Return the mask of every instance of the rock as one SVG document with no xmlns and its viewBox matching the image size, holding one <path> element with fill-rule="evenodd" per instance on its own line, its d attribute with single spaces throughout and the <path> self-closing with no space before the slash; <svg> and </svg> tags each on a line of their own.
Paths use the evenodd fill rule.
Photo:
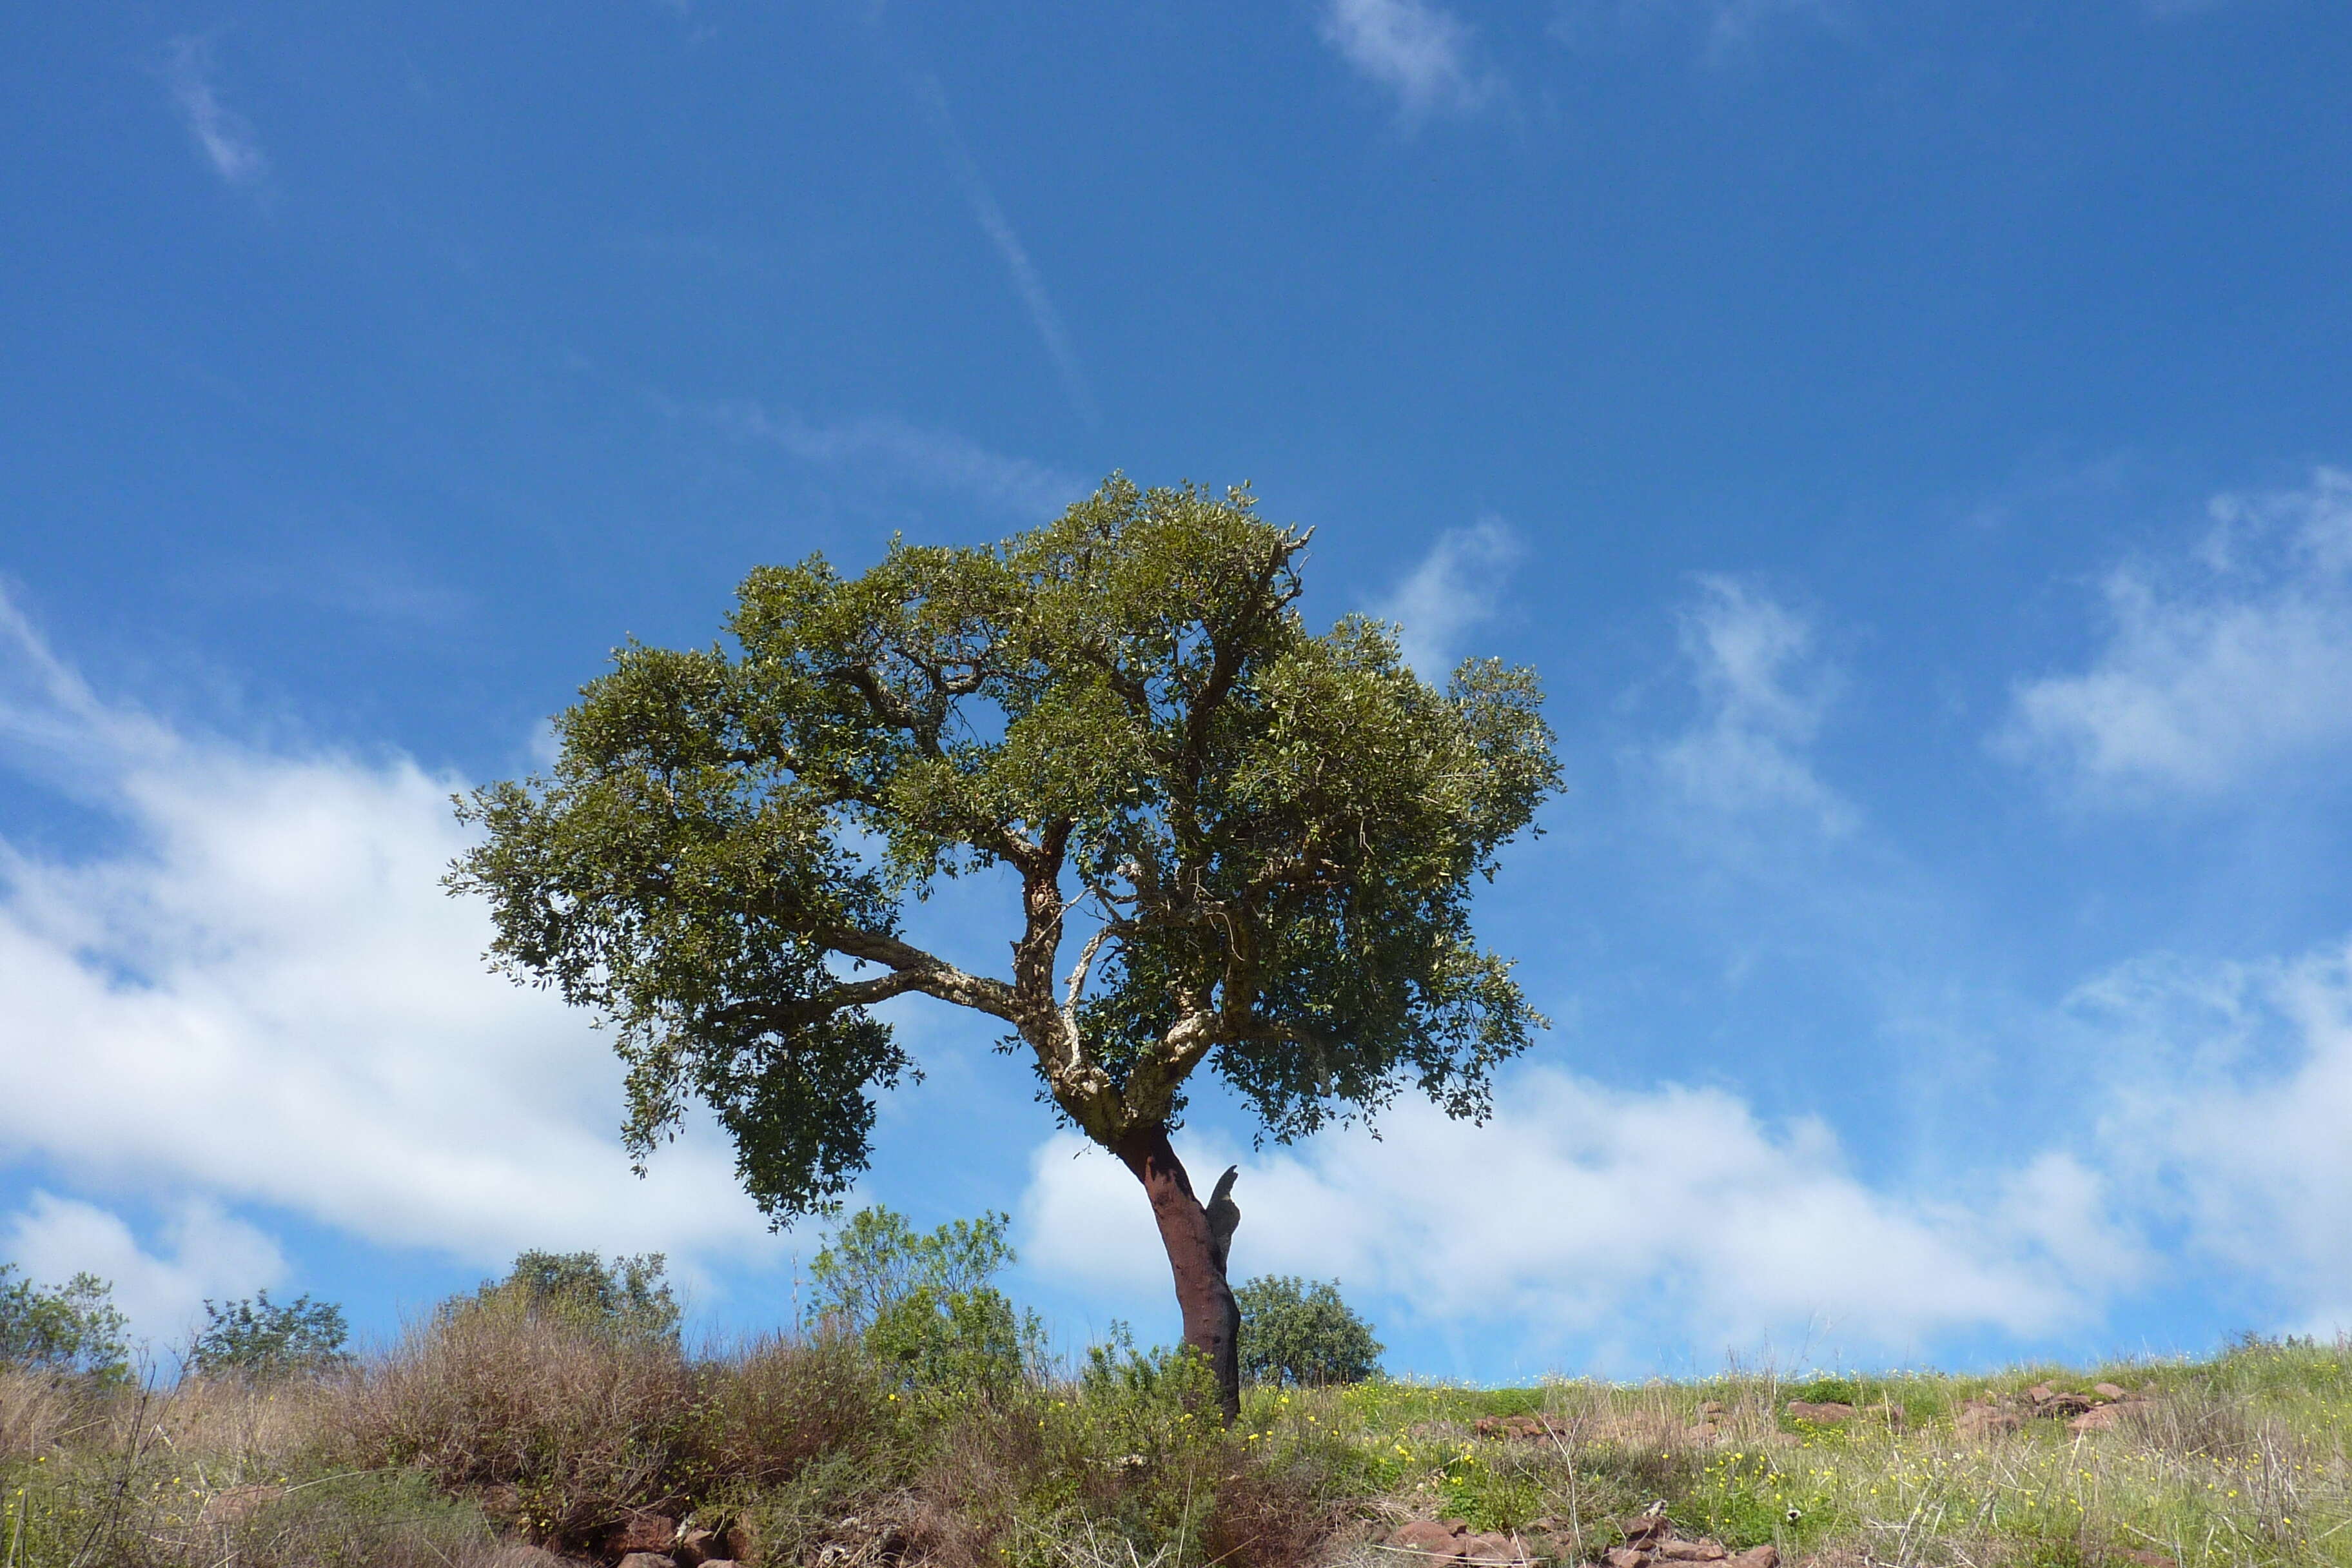
<svg viewBox="0 0 2352 1568">
<path fill-rule="evenodd" d="M 2021 1430 L 2022 1421 L 2015 1415 L 1990 1405 L 1972 1401 L 1965 1404 L 1955 1418 L 1956 1429 L 1964 1436 L 1986 1436 Z"/>
<path fill-rule="evenodd" d="M 616 1568 L 677 1568 L 674 1560 L 667 1554 L 648 1552 L 635 1552 L 623 1554 Z"/>
<path fill-rule="evenodd" d="M 1510 1536 L 1495 1533 L 1479 1533 L 1456 1538 L 1453 1543 L 1466 1563 L 1516 1565 L 1528 1562 L 1528 1554 L 1517 1542 Z"/>
<path fill-rule="evenodd" d="M 1669 1537 L 1674 1533 L 1671 1522 L 1663 1513 L 1645 1513 L 1620 1521 L 1619 1527 L 1627 1545 L 1639 1546 L 1655 1540 Z"/>
<path fill-rule="evenodd" d="M 206 1499 L 199 1510 L 198 1521 L 201 1525 L 220 1526 L 238 1523 L 286 1494 L 283 1486 L 254 1484 L 228 1488 Z"/>
<path fill-rule="evenodd" d="M 1388 1536 L 1387 1546 L 1447 1559 L 1458 1559 L 1461 1553 L 1460 1528 L 1432 1520 L 1412 1520 Z"/>
<path fill-rule="evenodd" d="M 2129 1397 L 2126 1390 L 2112 1383 L 2103 1382 L 2094 1385 L 2093 1392 L 2103 1399 L 2112 1402 L 2120 1402 Z"/>
<path fill-rule="evenodd" d="M 1727 1559 L 1727 1568 L 1780 1568 L 1780 1558 L 1777 1546 L 1770 1543 L 1763 1543 Z"/>
<path fill-rule="evenodd" d="M 1672 1540 L 1661 1542 L 1652 1548 L 1654 1557 L 1659 1562 L 1709 1563 L 1725 1561 L 1728 1556 L 1727 1550 L 1716 1541 L 1706 1539 L 1696 1541 Z"/>
<path fill-rule="evenodd" d="M 696 1568 L 716 1558 L 722 1558 L 726 1555 L 719 1543 L 718 1532 L 703 1527 L 689 1527 L 681 1530 L 677 1538 L 677 1544 L 672 1555 L 683 1568 Z"/>
<path fill-rule="evenodd" d="M 1621 1546 L 1608 1550 L 1602 1560 L 1607 1568 L 1651 1568 L 1654 1560 L 1649 1552 L 1633 1547 Z"/>
<path fill-rule="evenodd" d="M 645 1553 L 660 1554 L 666 1561 L 677 1538 L 678 1521 L 670 1516 L 647 1511 L 633 1513 L 607 1533 L 604 1549 L 608 1554 L 625 1559 L 633 1554 Z M 651 1564 L 640 1564 L 637 1568 L 652 1568 Z"/>
<path fill-rule="evenodd" d="M 753 1557 L 756 1542 L 754 1532 L 748 1522 L 738 1521 L 728 1525 L 720 1534 L 719 1558 L 738 1562 L 748 1561 Z"/>
<path fill-rule="evenodd" d="M 1818 1426 L 1838 1426 L 1851 1420 L 1856 1413 L 1853 1405 L 1840 1402 L 1813 1402 L 1792 1400 L 1786 1405 L 1786 1413 L 1792 1419 Z"/>
<path fill-rule="evenodd" d="M 1703 1403 L 1699 1409 L 1702 1415 L 1711 1418 L 1720 1416 L 1726 1413 L 1726 1406 L 1721 1401 L 1709 1400 Z"/>
<path fill-rule="evenodd" d="M 2038 1404 L 2045 1402 L 2053 1396 L 2055 1391 L 2053 1385 L 2045 1382 L 2032 1386 L 2027 1392 L 2027 1396 Z"/>
<path fill-rule="evenodd" d="M 2125 1405 L 2111 1404 L 2095 1406 L 2074 1416 L 2069 1422 L 2070 1430 L 2079 1435 L 2113 1429 L 2119 1425 Z"/>
</svg>

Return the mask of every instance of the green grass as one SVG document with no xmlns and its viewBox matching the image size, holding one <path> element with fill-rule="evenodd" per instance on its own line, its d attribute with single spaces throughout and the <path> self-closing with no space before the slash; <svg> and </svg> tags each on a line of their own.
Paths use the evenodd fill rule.
<svg viewBox="0 0 2352 1568">
<path fill-rule="evenodd" d="M 1519 1535 L 1559 1561 L 1591 1561 L 1620 1539 L 1616 1521 L 1660 1502 L 1681 1530 L 1738 1548 L 1772 1541 L 1789 1563 L 2071 1568 L 2171 1560 L 2181 1567 L 2352 1568 L 2352 1348 L 2248 1342 L 2210 1360 L 2010 1369 L 1990 1377 L 1913 1373 L 1788 1379 L 1753 1374 L 1624 1385 L 1574 1379 L 1505 1390 L 1396 1380 L 1307 1392 L 1252 1389 L 1233 1431 L 1203 1420 L 1181 1363 L 988 1398 L 896 1386 L 846 1346 L 772 1344 L 706 1361 L 520 1327 L 479 1342 L 423 1337 L 352 1376 L 265 1388 L 195 1385 L 152 1397 L 0 1381 L 0 1568 L 210 1568 L 215 1564 L 487 1564 L 498 1538 L 533 1535 L 588 1553 L 604 1521 L 634 1506 L 747 1522 L 774 1563 L 890 1546 L 916 1562 L 1083 1568 L 1395 1561 L 1374 1547 L 1402 1519 L 1423 1514 Z M 2077 1436 L 2055 1420 L 1984 1440 L 1961 1433 L 1953 1416 L 1971 1398 L 2016 1394 L 2042 1381 L 2081 1391 L 2102 1380 L 2151 1394 L 2117 1430 Z M 1785 1405 L 1797 1398 L 1853 1404 L 1878 1414 L 1841 1427 L 1790 1421 Z M 1480 1433 L 1481 1417 L 1546 1416 L 1542 1436 Z M 226 1518 L 215 1499 L 256 1486 L 248 1507 Z"/>
</svg>

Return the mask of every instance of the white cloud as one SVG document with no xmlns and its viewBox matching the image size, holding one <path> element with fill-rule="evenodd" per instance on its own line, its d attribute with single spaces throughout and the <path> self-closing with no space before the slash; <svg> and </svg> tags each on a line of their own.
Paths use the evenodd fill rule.
<svg viewBox="0 0 2352 1568">
<path fill-rule="evenodd" d="M 1244 1220 L 1234 1247 L 1236 1273 L 1302 1273 L 1395 1296 L 1420 1316 L 1454 1324 L 1507 1324 L 1532 1345 L 1619 1333 L 1630 1320 L 1662 1339 L 1682 1332 L 1696 1345 L 1747 1344 L 1829 1321 L 1849 1346 L 1902 1350 L 1938 1333 L 1992 1330 L 2027 1336 L 2084 1323 L 2142 1266 L 2137 1244 L 2109 1217 L 2101 1179 L 2066 1155 L 2053 1153 L 1975 1192 L 1917 1199 L 1874 1190 L 1846 1169 L 1833 1134 L 1815 1120 L 1769 1130 L 1738 1099 L 1713 1089 L 1617 1092 L 1554 1069 L 1525 1068 L 1506 1080 L 1494 1120 L 1482 1129 L 1413 1102 L 1385 1116 L 1380 1141 L 1359 1130 L 1324 1134 L 1298 1148 L 1256 1158 L 1218 1146 L 1187 1151 L 1202 1174 L 1240 1159 Z M 1038 1149 L 1022 1213 L 1026 1258 L 1108 1293 L 1164 1291 L 1169 1275 L 1132 1176 L 1067 1132 Z"/>
<path fill-rule="evenodd" d="M 181 1192 L 208 1202 L 268 1204 L 379 1244 L 422 1247 L 490 1264 L 526 1246 L 667 1250 L 694 1276 L 698 1259 L 758 1260 L 780 1247 L 737 1184 L 719 1141 L 690 1136 L 635 1180 L 618 1144 L 619 1070 L 604 1040 L 551 998 L 485 973 L 478 956 L 490 936 L 483 910 L 443 896 L 436 879 L 467 841 L 447 805 L 464 780 L 429 774 L 407 760 L 271 752 L 179 731 L 98 700 L 0 598 L 0 741 L 8 758 L 67 781 L 116 819 L 119 843 L 76 858 L 0 840 L 0 991 L 9 1001 L 0 1047 L 0 1162 L 37 1161 L 72 1183 Z"/>
<path fill-rule="evenodd" d="M 182 1202 L 163 1226 L 162 1252 L 146 1251 L 120 1215 L 91 1205 L 36 1190 L 26 1207 L 6 1220 L 6 1255 L 30 1279 L 58 1285 L 85 1270 L 112 1284 L 112 1301 L 129 1319 L 134 1333 L 165 1351 L 183 1349 L 205 1300 L 234 1300 L 275 1284 L 286 1275 L 286 1262 L 273 1239 L 201 1198 Z"/>
<path fill-rule="evenodd" d="M 197 37 L 182 37 L 170 45 L 164 69 L 164 79 L 199 149 L 215 173 L 230 185 L 251 188 L 266 179 L 269 165 L 250 123 L 221 100 L 211 79 L 213 65 L 209 40 Z"/>
<path fill-rule="evenodd" d="M 1486 518 L 1470 527 L 1449 530 L 1443 533 L 1419 565 L 1374 613 L 1381 618 L 1400 624 L 1402 658 L 1425 679 L 1443 686 L 1460 658 L 1463 634 L 1494 617 L 1507 584 L 1508 569 L 1524 553 L 1517 538 L 1499 520 Z"/>
<path fill-rule="evenodd" d="M 1836 672 L 1815 658 L 1811 623 L 1755 588 L 1728 577 L 1711 575 L 1701 579 L 1701 599 L 1680 616 L 1680 651 L 1701 696 L 1701 715 L 1686 731 L 1652 752 L 1650 761 L 1683 800 L 1715 814 L 1731 815 L 1758 810 L 1790 810 L 1809 817 L 1826 834 L 1843 834 L 1855 824 L 1855 808 L 1817 777 L 1805 752 L 1816 737 L 1840 683 Z"/>
<path fill-rule="evenodd" d="M 1480 108 L 1496 95 L 1495 79 L 1474 62 L 1471 29 L 1446 9 L 1427 0 L 1328 0 L 1320 25 L 1321 37 L 1357 72 L 1397 94 L 1402 112 L 1411 121 L 1436 112 L 1467 112 Z"/>
<path fill-rule="evenodd" d="M 2088 669 L 2020 683 L 1996 747 L 2015 759 L 2039 763 L 2090 794 L 2130 797 L 2156 793 L 2211 797 L 2255 781 L 2277 766 L 2352 743 L 2352 474 L 2323 468 L 2304 489 L 2252 497 L 2224 495 L 2210 503 L 2211 528 L 2194 555 L 2160 571 L 2136 564 L 2110 574 L 2104 585 L 2110 630 Z"/>
<path fill-rule="evenodd" d="M 883 469 L 918 487 L 958 493 L 1040 523 L 1091 492 L 1095 481 L 1028 459 L 1000 455 L 954 432 L 926 429 L 892 417 L 871 417 L 813 425 L 790 413 L 771 411 L 752 404 L 729 403 L 706 411 L 721 427 L 746 437 L 770 443 L 805 461 L 820 464 L 865 466 Z"/>
<path fill-rule="evenodd" d="M 2112 1057 L 2101 1142 L 2106 1159 L 2154 1213 L 2183 1229 L 2189 1249 L 2242 1277 L 2263 1280 L 2295 1312 L 2326 1317 L 2352 1302 L 2352 1162 L 2346 1159 L 2347 1128 L 2352 1126 L 2352 943 L 2288 960 L 2204 964 L 2150 958 L 2125 965 L 2080 990 L 2073 1005 L 2098 1029 Z"/>
</svg>

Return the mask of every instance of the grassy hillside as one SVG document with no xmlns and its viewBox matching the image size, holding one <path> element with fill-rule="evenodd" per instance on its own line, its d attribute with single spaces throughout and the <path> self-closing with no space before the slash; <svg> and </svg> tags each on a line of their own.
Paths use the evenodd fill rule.
<svg viewBox="0 0 2352 1568">
<path fill-rule="evenodd" d="M 2208 1362 L 1786 1383 L 1763 1375 L 1623 1387 L 1573 1380 L 1500 1391 L 1381 1381 L 1330 1390 L 1253 1390 L 1244 1423 L 1229 1433 L 1198 1418 L 1190 1367 L 1160 1356 L 1102 1357 L 1073 1381 L 1030 1380 L 992 1393 L 915 1386 L 847 1340 L 774 1341 L 709 1357 L 513 1311 L 443 1315 L 358 1366 L 276 1382 L 197 1381 L 147 1393 L 0 1373 L 0 1563 L 8 1568 L 350 1564 L 524 1568 L 553 1552 L 609 1563 L 632 1546 L 764 1563 L 1011 1564 L 1412 1563 L 1411 1552 L 1384 1544 L 1412 1519 L 1451 1519 L 1538 1562 L 1602 1562 L 1640 1511 L 1659 1501 L 1681 1536 L 1734 1550 L 1773 1542 L 1789 1564 L 2352 1564 L 2352 1482 L 2345 1451 L 2352 1347 L 2252 1342 Z M 2124 1397 L 2084 1423 L 2074 1416 L 2099 1383 Z"/>
</svg>

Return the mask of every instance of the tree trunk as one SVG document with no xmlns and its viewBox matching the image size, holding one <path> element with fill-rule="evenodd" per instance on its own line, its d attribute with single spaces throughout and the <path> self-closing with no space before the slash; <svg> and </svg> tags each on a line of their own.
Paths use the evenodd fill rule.
<svg viewBox="0 0 2352 1568">
<path fill-rule="evenodd" d="M 1183 1342 L 1205 1356 L 1216 1377 L 1223 1420 L 1230 1426 L 1240 1415 L 1237 1347 L 1239 1311 L 1217 1253 L 1207 1212 L 1195 1195 L 1185 1169 L 1173 1152 L 1164 1126 L 1154 1126 L 1124 1138 L 1111 1148 L 1144 1186 L 1170 1262 L 1181 1316 Z"/>
</svg>

